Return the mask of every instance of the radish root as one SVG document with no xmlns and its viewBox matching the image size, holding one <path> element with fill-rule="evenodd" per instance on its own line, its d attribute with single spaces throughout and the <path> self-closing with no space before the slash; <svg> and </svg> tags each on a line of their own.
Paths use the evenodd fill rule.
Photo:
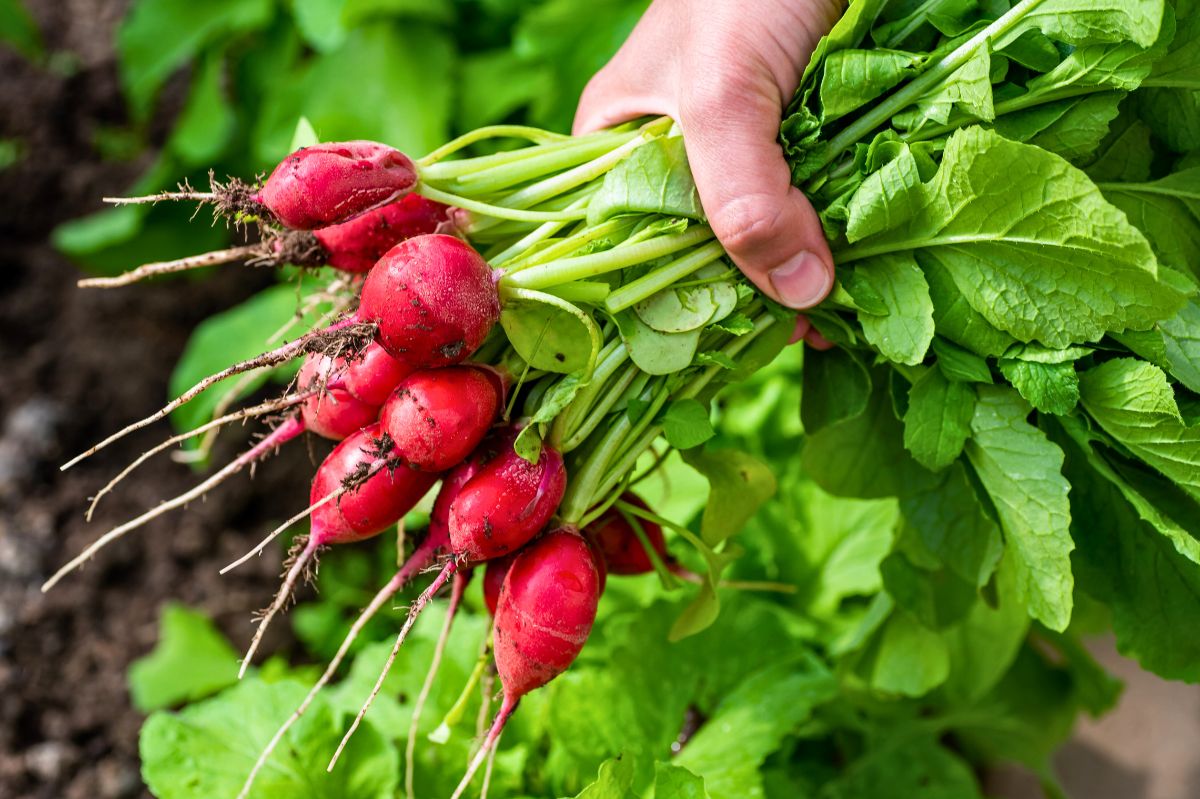
<svg viewBox="0 0 1200 799">
<path fill-rule="evenodd" d="M 449 639 L 453 622 L 469 580 L 469 572 L 459 572 L 455 574 L 448 603 L 446 616 L 436 644 L 431 662 L 413 710 L 405 752 L 405 796 L 411 799 L 415 796 L 414 789 L 415 751 L 419 725 L 423 709 L 429 697 Z"/>
<path fill-rule="evenodd" d="M 459 566 L 459 559 L 455 557 L 448 561 L 445 566 L 427 589 L 419 595 L 410 608 L 405 623 L 397 637 L 393 647 L 373 689 L 338 746 L 327 768 L 328 773 L 332 771 L 345 748 L 360 724 L 371 704 L 382 689 L 383 683 L 394 662 L 399 650 L 421 612 L 433 596 L 457 570 Z"/>
<path fill-rule="evenodd" d="M 234 262 L 250 258 L 261 253 L 262 245 L 244 245 L 227 249 L 210 252 L 169 261 L 148 263 L 117 276 L 81 279 L 76 283 L 79 288 L 112 288 L 126 286 L 154 276 L 175 273 Z"/>
</svg>

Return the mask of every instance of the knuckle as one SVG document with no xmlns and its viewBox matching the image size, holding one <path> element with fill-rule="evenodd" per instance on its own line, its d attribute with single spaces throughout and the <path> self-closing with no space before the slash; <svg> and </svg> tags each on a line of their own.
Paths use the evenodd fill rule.
<svg viewBox="0 0 1200 799">
<path fill-rule="evenodd" d="M 759 195 L 741 195 L 733 198 L 709 214 L 709 223 L 718 239 L 727 250 L 736 255 L 752 253 L 773 243 L 786 234 L 784 214 L 779 204 Z"/>
</svg>

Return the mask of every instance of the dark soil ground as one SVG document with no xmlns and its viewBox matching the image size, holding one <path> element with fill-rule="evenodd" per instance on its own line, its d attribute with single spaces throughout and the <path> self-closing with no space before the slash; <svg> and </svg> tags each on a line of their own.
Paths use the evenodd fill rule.
<svg viewBox="0 0 1200 799">
<path fill-rule="evenodd" d="M 191 485 L 193 473 L 165 459 L 139 472 L 102 505 L 91 525 L 82 518 L 88 496 L 141 451 L 167 434 L 162 424 L 61 475 L 56 464 L 130 421 L 156 409 L 156 398 L 166 398 L 168 374 L 195 323 L 262 288 L 271 276 L 252 270 L 231 270 L 181 291 L 170 283 L 105 292 L 76 289 L 77 270 L 45 241 L 54 224 L 98 209 L 98 198 L 123 191 L 147 163 L 101 163 L 89 143 L 97 124 L 120 124 L 125 115 L 111 50 L 112 34 L 128 0 L 40 0 L 30 3 L 51 51 L 74 53 L 78 65 L 70 76 L 36 67 L 0 47 L 0 139 L 18 139 L 27 155 L 0 174 L 0 665 L 0 797 L 91 798 L 143 796 L 135 744 L 142 717 L 131 706 L 124 677 L 129 663 L 153 648 L 161 603 L 174 599 L 205 609 L 240 646 L 249 641 L 250 610 L 265 604 L 277 583 L 278 551 L 225 578 L 217 570 L 297 507 L 295 499 L 306 497 L 310 468 L 301 450 L 259 469 L 253 483 L 241 476 L 212 496 L 117 543 L 46 596 L 38 588 L 50 573 L 105 530 Z M 250 434 L 239 429 L 217 448 L 227 455 Z M 268 651 L 282 646 L 287 625 L 278 625 Z"/>
</svg>

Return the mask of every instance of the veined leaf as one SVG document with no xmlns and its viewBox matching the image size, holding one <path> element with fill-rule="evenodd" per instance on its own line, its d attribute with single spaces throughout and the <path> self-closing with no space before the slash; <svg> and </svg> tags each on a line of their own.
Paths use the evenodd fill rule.
<svg viewBox="0 0 1200 799">
<path fill-rule="evenodd" d="M 904 416 L 904 444 L 917 461 L 930 470 L 938 471 L 948 466 L 956 460 L 971 432 L 970 425 L 975 410 L 975 392 L 969 383 L 948 380 L 937 368 L 930 368 L 917 379 L 908 393 L 908 408 Z"/>
<path fill-rule="evenodd" d="M 595 225 L 617 214 L 630 212 L 659 213 L 670 216 L 703 219 L 704 215 L 696 188 L 689 169 L 683 138 L 679 136 L 667 136 L 654 139 L 640 146 L 606 174 L 600 188 L 588 205 L 588 222 Z"/>
<path fill-rule="evenodd" d="M 923 194 L 920 205 L 906 223 L 856 243 L 839 254 L 842 262 L 866 260 L 912 251 L 944 268 L 970 306 L 992 325 L 1022 340 L 1058 347 L 1099 339 L 1107 330 L 1144 329 L 1179 310 L 1184 298 L 1178 291 L 1158 280 L 1155 258 L 1143 235 L 1106 201 L 1086 176 L 1062 159 L 1036 147 L 1016 143 L 979 127 L 957 131 L 948 141 L 940 169 Z"/>
<path fill-rule="evenodd" d="M 864 281 L 870 284 L 887 309 L 885 316 L 860 311 L 858 315 L 865 338 L 889 359 L 901 363 L 915 365 L 923 360 L 934 336 L 934 306 L 924 274 L 910 256 L 902 254 L 889 254 L 873 258 L 857 272 Z"/>
<path fill-rule="evenodd" d="M 1163 371 L 1151 363 L 1129 359 L 1114 359 L 1085 372 L 1081 376 L 1081 400 L 1084 407 L 1105 432 L 1125 446 L 1136 456 L 1165 475 L 1193 497 L 1200 498 L 1200 427 L 1188 427 L 1183 421 L 1172 390 Z"/>
<path fill-rule="evenodd" d="M 1069 556 L 1074 546 L 1069 531 L 1071 517 L 1068 497 L 1069 485 L 1061 472 L 1063 452 L 1027 421 L 1029 406 L 1010 389 L 979 385 L 975 417 L 972 422 L 973 438 L 966 444 L 966 453 L 997 511 L 1006 540 L 1007 550 L 1014 559 L 1019 597 L 1027 603 L 1031 615 L 1053 630 L 1065 630 L 1071 615 L 1073 581 Z"/>
</svg>

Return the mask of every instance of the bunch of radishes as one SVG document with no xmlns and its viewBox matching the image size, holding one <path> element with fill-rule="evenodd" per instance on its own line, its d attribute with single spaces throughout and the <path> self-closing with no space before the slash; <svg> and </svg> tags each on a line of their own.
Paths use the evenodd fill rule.
<svg viewBox="0 0 1200 799">
<path fill-rule="evenodd" d="M 323 546 L 361 541 L 396 525 L 440 481 L 427 533 L 410 557 L 368 605 L 310 695 L 276 734 L 246 781 L 243 796 L 279 741 L 333 674 L 366 621 L 417 574 L 440 564 L 439 573 L 413 604 L 393 650 L 393 659 L 423 607 L 450 580 L 452 617 L 472 569 L 485 564 L 484 598 L 494 617 L 494 656 L 504 695 L 495 721 L 455 795 L 459 797 L 490 752 L 521 697 L 551 680 L 571 665 L 589 635 L 607 575 L 670 571 L 696 580 L 667 556 L 658 517 L 626 489 L 634 465 L 661 433 L 660 413 L 669 397 L 694 398 L 707 388 L 719 366 L 688 363 L 666 372 L 643 369 L 612 321 L 601 330 L 593 318 L 620 283 L 623 307 L 652 296 L 713 262 L 721 254 L 704 225 L 656 224 L 654 217 L 591 223 L 586 204 L 612 168 L 642 144 L 660 139 L 666 129 L 659 123 L 575 140 L 549 136 L 532 148 L 480 157 L 486 164 L 464 170 L 474 159 L 439 162 L 465 142 L 454 143 L 417 164 L 391 147 L 366 141 L 301 148 L 282 162 L 260 188 L 233 181 L 204 194 L 183 191 L 134 200 L 192 199 L 211 203 L 238 222 L 258 225 L 260 243 L 134 270 L 118 278 L 82 281 L 93 286 L 120 286 L 149 276 L 231 260 L 332 266 L 344 275 L 335 285 L 346 314 L 266 353 L 210 376 L 155 413 L 103 441 L 66 466 L 166 414 L 226 377 L 304 357 L 290 393 L 171 439 L 133 464 L 175 442 L 238 417 L 288 413 L 261 441 L 194 489 L 111 531 L 46 582 L 47 589 L 109 541 L 193 499 L 305 431 L 340 442 L 316 469 L 307 507 L 229 568 L 262 551 L 267 542 L 307 515 L 311 532 L 301 539 L 277 596 L 262 619 L 242 666 L 244 674 L 266 628 Z M 540 356 L 505 340 L 497 324 L 504 306 L 537 301 L 580 318 L 591 350 L 585 367 L 565 376 L 533 365 Z M 754 336 L 712 329 L 705 343 L 730 359 Z M 491 263 L 465 241 L 466 235 L 492 243 Z M 382 684 L 387 667 L 346 735 L 347 741 Z M 636 420 L 626 407 L 636 400 L 649 406 Z M 752 334 L 774 321 L 760 310 Z M 592 279 L 606 274 L 622 275 L 606 284 Z M 520 395 L 523 413 L 512 416 Z"/>
</svg>

